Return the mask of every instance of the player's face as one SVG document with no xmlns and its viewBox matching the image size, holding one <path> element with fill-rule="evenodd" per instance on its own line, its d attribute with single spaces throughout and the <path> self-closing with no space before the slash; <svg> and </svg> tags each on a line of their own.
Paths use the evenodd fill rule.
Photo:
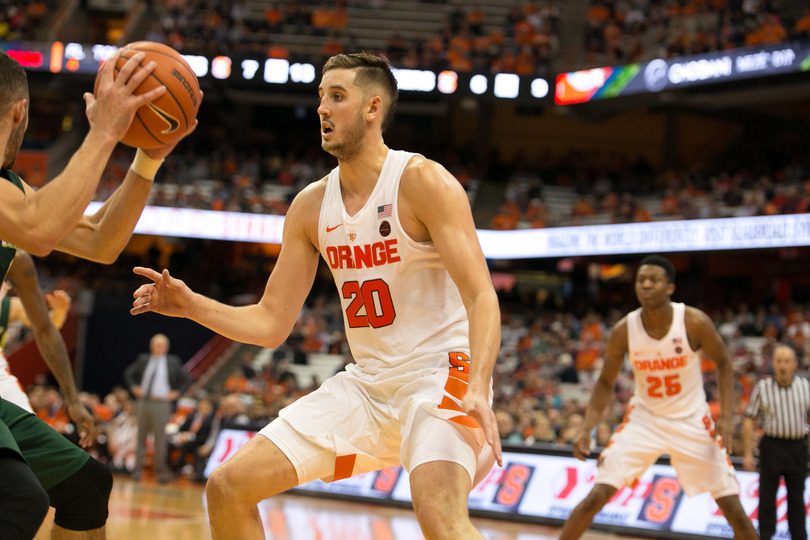
<svg viewBox="0 0 810 540">
<path fill-rule="evenodd" d="M 321 122 L 321 130 L 322 148 L 342 161 L 347 161 L 359 154 L 366 126 L 362 111 L 363 97 L 362 89 L 354 84 L 355 70 L 339 69 L 333 69 L 324 74 L 319 90 L 319 103 L 318 112 Z"/>
<path fill-rule="evenodd" d="M 2 164 L 2 169 L 8 169 L 12 168 L 15 162 L 22 144 L 24 135 L 28 124 L 28 113 L 27 106 L 24 115 L 23 121 L 14 128 L 13 128 L 6 146 Z"/>
<path fill-rule="evenodd" d="M 654 265 L 642 265 L 639 269 L 636 277 L 635 288 L 636 296 L 643 307 L 654 307 L 668 301 L 670 296 L 674 290 L 674 285 L 669 282 L 665 271 L 662 267 Z"/>
</svg>

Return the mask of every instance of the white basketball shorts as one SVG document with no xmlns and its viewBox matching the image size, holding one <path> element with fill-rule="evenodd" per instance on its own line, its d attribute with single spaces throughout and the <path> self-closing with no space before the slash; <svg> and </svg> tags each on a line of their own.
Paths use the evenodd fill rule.
<svg viewBox="0 0 810 540">
<path fill-rule="evenodd" d="M 597 483 L 604 483 L 620 489 L 624 486 L 632 486 L 651 465 L 663 454 L 669 454 L 679 482 L 684 492 L 691 496 L 707 491 L 716 499 L 726 496 L 739 494 L 734 469 L 725 450 L 714 435 L 714 424 L 707 406 L 688 418 L 682 419 L 670 419 L 654 415 L 638 404 L 630 408 L 623 423 L 617 428 L 599 459 Z"/>
<path fill-rule="evenodd" d="M 328 482 L 400 464 L 409 472 L 419 465 L 435 461 L 447 461 L 459 464 L 468 471 L 473 487 L 485 477 L 494 463 L 494 456 L 477 422 L 463 412 L 460 403 L 466 389 L 466 375 L 448 364 L 448 368 L 429 368 L 383 380 L 369 376 L 355 368 L 338 374 L 325 381 L 319 389 L 301 398 L 281 411 L 279 417 L 258 432 L 274 442 L 295 466 L 300 484 L 319 478 Z"/>
</svg>

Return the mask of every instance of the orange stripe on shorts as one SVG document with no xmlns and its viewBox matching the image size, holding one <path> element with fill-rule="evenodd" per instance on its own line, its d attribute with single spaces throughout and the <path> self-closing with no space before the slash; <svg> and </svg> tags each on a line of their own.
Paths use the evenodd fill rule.
<svg viewBox="0 0 810 540">
<path fill-rule="evenodd" d="M 450 420 L 463 426 L 471 428 L 480 428 L 480 426 L 475 419 L 470 416 L 466 415 L 460 415 L 449 419 Z"/>
<path fill-rule="evenodd" d="M 443 396 L 442 401 L 438 407 L 438 409 L 452 410 L 461 412 L 465 412 L 462 406 L 457 403 L 452 399 L 447 396 Z"/>
<path fill-rule="evenodd" d="M 333 481 L 349 478 L 352 475 L 357 456 L 356 454 L 337 456 L 335 460 L 335 469 Z"/>
<path fill-rule="evenodd" d="M 448 377 L 444 390 L 450 395 L 455 398 L 461 400 L 464 396 L 466 394 L 468 383 L 458 378 L 452 377 Z"/>
<path fill-rule="evenodd" d="M 449 378 L 457 379 L 467 383 L 469 378 L 469 375 L 467 371 L 462 371 L 458 369 L 451 368 L 449 371 Z"/>
</svg>

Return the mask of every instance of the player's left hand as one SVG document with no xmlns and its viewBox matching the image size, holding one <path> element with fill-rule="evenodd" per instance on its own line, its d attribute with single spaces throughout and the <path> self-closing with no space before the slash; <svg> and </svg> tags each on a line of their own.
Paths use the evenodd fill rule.
<svg viewBox="0 0 810 540">
<path fill-rule="evenodd" d="M 717 421 L 716 425 L 717 435 L 721 437 L 721 441 L 723 446 L 730 456 L 732 453 L 733 427 L 732 419 L 730 415 L 723 415 L 721 414 Z"/>
<path fill-rule="evenodd" d="M 591 453 L 590 446 L 591 443 L 590 430 L 583 429 L 578 433 L 576 434 L 572 442 L 573 455 L 577 460 L 585 461 Z"/>
<path fill-rule="evenodd" d="M 133 294 L 134 301 L 131 314 L 136 315 L 150 311 L 168 316 L 179 317 L 187 317 L 190 313 L 194 293 L 187 287 L 183 281 L 170 276 L 169 271 L 165 269 L 160 273 L 152 269 L 141 267 L 135 267 L 132 272 L 152 280 L 152 283 L 141 285 Z"/>
<path fill-rule="evenodd" d="M 499 466 L 503 466 L 501 442 L 495 415 L 490 405 L 487 397 L 468 391 L 462 400 L 462 407 L 466 413 L 475 419 L 482 428 L 487 442 L 492 447 L 494 455 Z"/>
<path fill-rule="evenodd" d="M 67 412 L 69 416 L 77 426 L 79 437 L 79 442 L 82 448 L 88 449 L 94 444 L 96 436 L 96 426 L 93 417 L 81 403 L 78 399 L 71 402 L 66 403 Z"/>
</svg>

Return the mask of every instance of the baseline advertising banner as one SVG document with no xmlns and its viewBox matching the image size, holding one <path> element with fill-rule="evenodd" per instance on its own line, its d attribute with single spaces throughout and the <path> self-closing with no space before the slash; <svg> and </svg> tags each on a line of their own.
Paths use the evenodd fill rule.
<svg viewBox="0 0 810 540">
<path fill-rule="evenodd" d="M 509 451 L 503 455 L 504 467 L 494 467 L 490 473 L 471 493 L 468 500 L 469 511 L 518 521 L 564 521 L 595 484 L 596 460 L 582 462 L 571 457 Z M 691 498 L 682 492 L 673 468 L 669 465 L 657 464 L 650 467 L 634 487 L 621 489 L 596 517 L 594 523 L 597 527 L 628 532 L 639 535 L 675 538 L 732 538 L 732 530 L 708 492 Z M 403 505 L 411 502 L 408 474 L 398 466 L 329 483 L 317 480 L 294 489 L 300 493 L 313 493 Z M 206 477 L 256 433 L 238 430 L 223 430 L 217 441 L 205 470 Z M 759 477 L 757 473 L 737 471 L 742 507 L 757 526 Z M 786 491 L 783 484 L 777 494 L 777 538 L 789 538 L 786 520 Z M 810 478 L 805 487 L 806 507 L 810 490 Z"/>
<path fill-rule="evenodd" d="M 511 259 L 641 253 L 771 248 L 810 245 L 810 214 L 794 214 L 790 215 L 745 217 L 601 225 L 539 229 L 526 229 L 514 231 L 477 230 L 478 236 L 485 256 L 490 259 Z"/>
<path fill-rule="evenodd" d="M 655 93 L 668 90 L 798 72 L 810 70 L 810 42 L 795 42 L 761 47 L 748 47 L 666 59 L 655 59 L 649 62 L 609 67 L 604 67 L 556 75 L 555 103 L 562 105 L 587 102 L 600 99 L 644 93 Z"/>
</svg>

